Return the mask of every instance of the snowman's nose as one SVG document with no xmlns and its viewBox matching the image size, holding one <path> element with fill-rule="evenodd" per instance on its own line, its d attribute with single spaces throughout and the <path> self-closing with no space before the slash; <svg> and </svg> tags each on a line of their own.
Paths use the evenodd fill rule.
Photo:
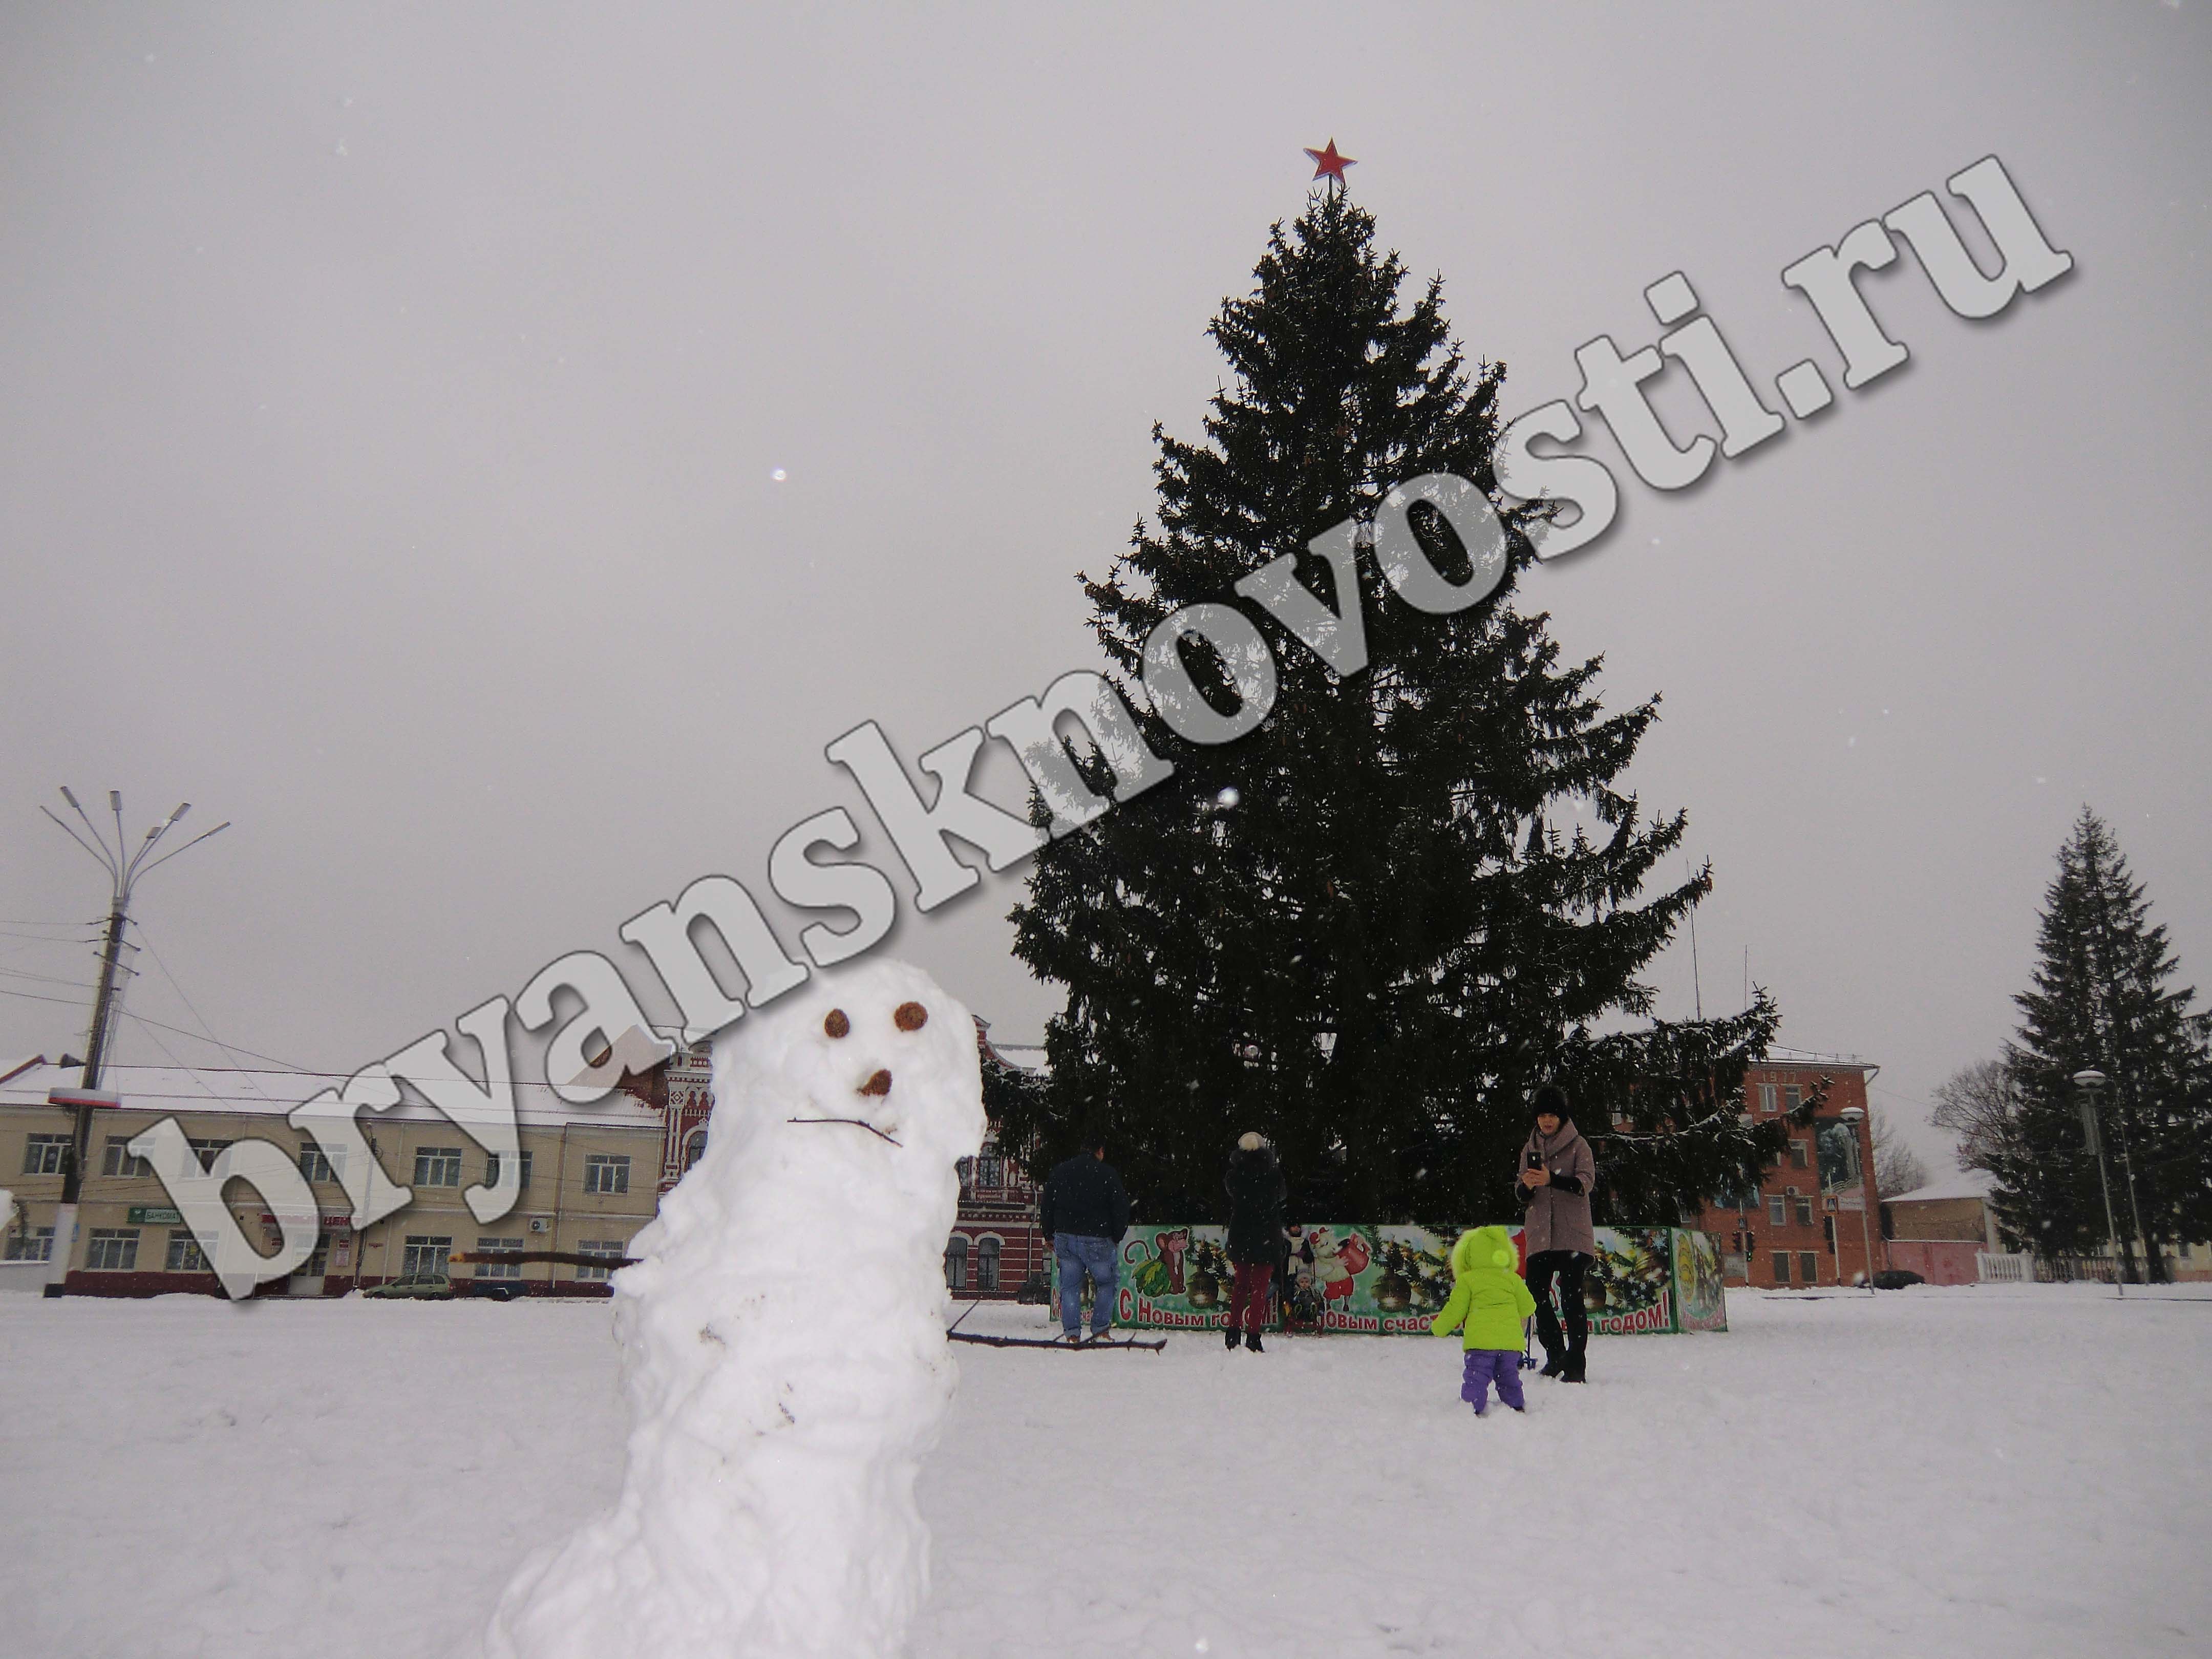
<svg viewBox="0 0 2212 1659">
<path fill-rule="evenodd" d="M 860 1087 L 859 1092 L 865 1096 L 886 1097 L 891 1089 L 892 1076 L 887 1069 L 878 1069 Z"/>
</svg>

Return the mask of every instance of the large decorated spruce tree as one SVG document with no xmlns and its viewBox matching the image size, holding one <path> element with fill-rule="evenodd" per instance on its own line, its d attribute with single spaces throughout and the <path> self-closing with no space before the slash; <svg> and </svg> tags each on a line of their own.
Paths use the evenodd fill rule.
<svg viewBox="0 0 2212 1659">
<path fill-rule="evenodd" d="M 1070 1150 L 1085 1125 L 1104 1126 L 1142 1217 L 1206 1220 L 1218 1211 L 1224 1159 L 1239 1133 L 1256 1128 L 1278 1144 L 1299 1208 L 1364 1221 L 1504 1218 L 1533 1086 L 1551 1079 L 1566 1086 L 1601 1165 L 1601 1218 L 1666 1224 L 1709 1194 L 1744 1186 L 1780 1149 L 1787 1129 L 1741 1115 L 1741 1078 L 1778 1023 L 1766 994 L 1735 1018 L 1656 1024 L 1642 973 L 1711 884 L 1709 871 L 1657 882 L 1684 835 L 1681 814 L 1650 820 L 1616 783 L 1657 714 L 1656 698 L 1608 716 L 1595 696 L 1600 661 L 1563 662 L 1543 617 L 1515 605 L 1540 507 L 1503 507 L 1509 569 L 1485 600 L 1447 616 L 1419 611 L 1393 592 L 1363 544 L 1355 600 L 1306 544 L 1346 520 L 1369 520 L 1391 486 L 1423 474 L 1456 474 L 1492 498 L 1502 367 L 1469 361 L 1447 331 L 1437 281 L 1406 303 L 1404 264 L 1375 247 L 1372 216 L 1328 186 L 1291 227 L 1275 226 L 1248 297 L 1226 301 L 1210 328 L 1230 371 L 1196 443 L 1156 433 L 1158 508 L 1103 579 L 1085 580 L 1110 674 L 1175 775 L 1042 848 L 1016 921 L 1020 958 L 1068 995 L 1048 1030 L 1049 1086 L 1009 1105 L 1008 1141 L 1045 1160 Z M 1272 714 L 1246 737 L 1215 748 L 1185 741 L 1143 697 L 1142 653 L 1156 623 L 1193 601 L 1239 605 L 1271 641 L 1280 679 Z M 1340 676 L 1232 587 L 1238 579 L 1292 551 L 1298 579 L 1326 605 L 1364 612 L 1366 665 Z M 1448 580 L 1468 581 L 1474 566 L 1450 526 L 1425 506 L 1412 519 L 1424 550 Z M 1188 672 L 1232 707 L 1228 668 L 1201 645 L 1185 645 Z M 1103 795 L 1112 781 L 1100 757 L 1071 747 Z"/>
</svg>

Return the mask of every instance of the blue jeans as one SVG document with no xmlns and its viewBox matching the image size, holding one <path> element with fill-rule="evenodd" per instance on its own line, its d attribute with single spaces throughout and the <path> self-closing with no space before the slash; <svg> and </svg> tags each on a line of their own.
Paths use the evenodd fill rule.
<svg viewBox="0 0 2212 1659">
<path fill-rule="evenodd" d="M 1112 1320 L 1118 1285 L 1118 1244 L 1109 1238 L 1059 1234 L 1054 1237 L 1054 1254 L 1060 1291 L 1061 1323 L 1066 1333 L 1073 1335 L 1081 1323 L 1080 1300 L 1084 1273 L 1088 1272 L 1096 1287 L 1091 1318 L 1092 1334 L 1104 1334 Z"/>
</svg>

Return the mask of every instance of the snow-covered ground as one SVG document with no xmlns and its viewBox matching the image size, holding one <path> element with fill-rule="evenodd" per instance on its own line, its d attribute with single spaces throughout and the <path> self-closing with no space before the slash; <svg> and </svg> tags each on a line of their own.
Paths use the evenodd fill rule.
<svg viewBox="0 0 2212 1659">
<path fill-rule="evenodd" d="M 934 1537 L 935 1592 L 915 1639 L 916 1659 L 1030 1656 L 1680 1655 L 1698 1650 L 1829 1656 L 2203 1654 L 2212 1639 L 2212 1299 L 2171 1288 L 2120 1303 L 2090 1287 L 1977 1287 L 1880 1296 L 1732 1294 L 1728 1335 L 1597 1339 L 1587 1389 L 1536 1383 L 1528 1417 L 1473 1420 L 1456 1400 L 1456 1345 L 1409 1339 L 1279 1339 L 1266 1355 L 1224 1354 L 1214 1337 L 1176 1335 L 1163 1355 L 960 1348 L 963 1389 L 921 1490 Z M 223 1304 L 185 1297 L 137 1304 L 0 1296 L 0 1650 L 14 1656 L 418 1659 L 471 1651 L 517 1561 L 613 1497 L 625 1432 L 607 1304 Z M 963 1328 L 1038 1329 L 1042 1310 L 988 1308 Z"/>
</svg>

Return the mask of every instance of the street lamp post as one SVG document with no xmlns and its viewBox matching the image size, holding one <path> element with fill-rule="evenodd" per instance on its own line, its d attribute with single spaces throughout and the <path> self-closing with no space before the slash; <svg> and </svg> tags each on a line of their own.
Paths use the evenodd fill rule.
<svg viewBox="0 0 2212 1659">
<path fill-rule="evenodd" d="M 2111 1250 L 2114 1266 L 2116 1291 L 2122 1300 L 2124 1297 L 2124 1277 L 2119 1254 L 2105 1157 L 2097 1111 L 2097 1095 L 2109 1082 L 2105 1073 L 2092 1067 L 2073 1074 L 2087 1150 L 2097 1160 Z"/>
<path fill-rule="evenodd" d="M 1877 1294 L 1874 1279 L 1869 1226 L 1868 1219 L 1863 1168 L 1855 1194 L 1862 1218 L 1863 1252 L 1866 1285 L 1870 1295 Z M 1858 1126 L 1867 1117 L 1864 1109 L 1856 1106 L 1845 1106 L 1839 1112 L 1838 1116 L 1850 1128 L 1856 1146 L 1858 1135 Z M 1866 1164 L 1871 1164 L 1871 1149 L 1869 1145 Z"/>
<path fill-rule="evenodd" d="M 119 1018 L 122 991 L 118 983 L 130 902 L 137 878 L 229 826 L 228 820 L 158 857 L 150 857 L 163 836 L 182 820 L 190 809 L 189 803 L 179 805 L 167 818 L 148 830 L 135 853 L 126 846 L 119 791 L 109 791 L 117 837 L 113 849 L 66 786 L 59 793 L 91 833 L 90 842 L 46 807 L 42 811 L 100 863 L 111 877 L 111 899 L 80 1086 L 50 1092 L 49 1103 L 73 1111 L 72 1136 L 63 1172 L 63 1187 L 56 1213 L 52 1266 L 46 1287 L 48 1295 L 59 1295 L 73 1261 L 78 1211 L 94 1108 L 116 1103 L 100 1091 L 100 1079 Z"/>
</svg>

